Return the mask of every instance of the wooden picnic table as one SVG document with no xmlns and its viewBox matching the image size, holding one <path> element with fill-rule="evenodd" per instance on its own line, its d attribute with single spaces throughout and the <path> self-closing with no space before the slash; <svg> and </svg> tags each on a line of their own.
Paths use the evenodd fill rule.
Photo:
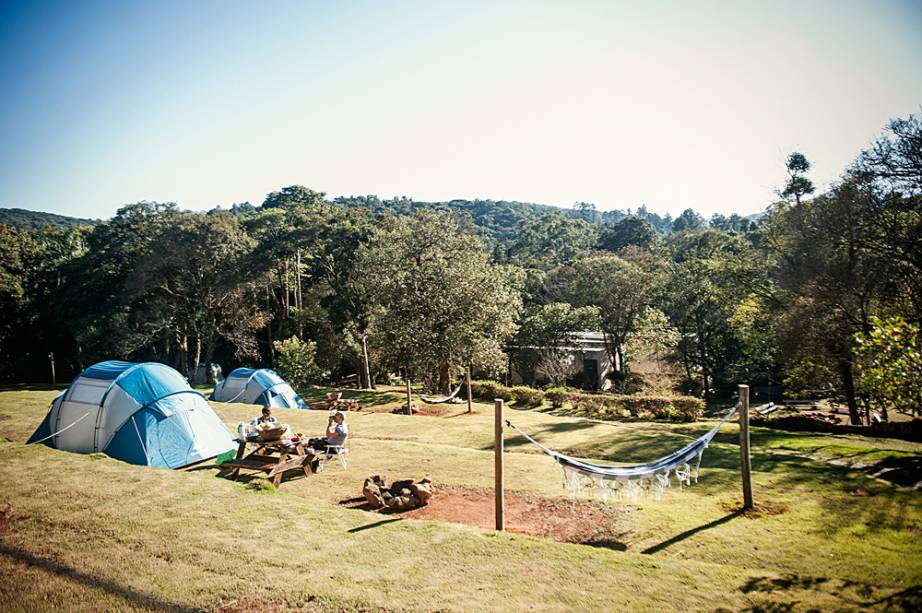
<svg viewBox="0 0 922 613">
<path fill-rule="evenodd" d="M 243 439 L 235 439 L 238 443 L 238 449 L 235 459 L 224 462 L 221 467 L 232 468 L 231 478 L 236 478 L 242 470 L 253 470 L 267 473 L 266 477 L 272 479 L 274 485 L 278 486 L 284 473 L 290 470 L 302 469 L 306 477 L 313 473 L 310 464 L 316 455 L 309 451 L 305 441 L 300 441 L 296 443 L 286 442 L 282 440 L 265 441 L 257 437 Z M 252 452 L 246 455 L 247 446 L 257 446 Z"/>
</svg>

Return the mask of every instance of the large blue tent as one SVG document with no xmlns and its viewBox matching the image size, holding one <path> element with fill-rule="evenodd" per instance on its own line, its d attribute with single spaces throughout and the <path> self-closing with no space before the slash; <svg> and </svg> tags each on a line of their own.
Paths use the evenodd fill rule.
<svg viewBox="0 0 922 613">
<path fill-rule="evenodd" d="M 55 398 L 47 415 L 28 442 L 45 444 L 58 449 L 84 453 L 101 452 L 129 463 L 170 468 L 178 468 L 217 456 L 233 449 L 235 445 L 232 436 L 202 395 L 191 388 L 186 380 L 174 369 L 159 363 L 135 363 L 106 360 L 83 371 L 64 392 Z"/>
</svg>

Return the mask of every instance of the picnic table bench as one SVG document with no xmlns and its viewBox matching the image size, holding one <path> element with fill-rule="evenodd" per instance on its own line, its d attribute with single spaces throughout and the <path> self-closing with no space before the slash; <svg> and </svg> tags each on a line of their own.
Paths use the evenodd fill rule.
<svg viewBox="0 0 922 613">
<path fill-rule="evenodd" d="M 305 442 L 292 443 L 281 440 L 267 441 L 255 437 L 244 439 L 235 439 L 238 443 L 238 449 L 235 459 L 223 462 L 222 467 L 232 468 L 231 479 L 239 476 L 241 470 L 251 470 L 265 472 L 267 478 L 271 478 L 274 485 L 278 486 L 284 473 L 290 470 L 301 469 L 307 477 L 312 473 L 310 465 L 315 456 L 314 452 L 309 452 Z M 255 445 L 256 449 L 246 456 L 247 445 Z"/>
</svg>

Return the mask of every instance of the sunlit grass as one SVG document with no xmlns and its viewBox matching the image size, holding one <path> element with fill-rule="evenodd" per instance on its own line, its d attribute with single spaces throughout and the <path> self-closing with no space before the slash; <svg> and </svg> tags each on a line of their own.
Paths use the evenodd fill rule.
<svg viewBox="0 0 922 613">
<path fill-rule="evenodd" d="M 17 579 L 0 588 L 0 597 L 22 609 L 158 608 L 162 604 L 212 608 L 243 595 L 256 602 L 295 606 L 312 599 L 319 609 L 519 609 L 695 609 L 781 607 L 833 609 L 864 606 L 922 583 L 922 506 L 919 493 L 870 477 L 865 472 L 810 459 L 871 458 L 875 461 L 919 455 L 921 446 L 903 441 L 755 430 L 753 463 L 756 500 L 764 511 L 750 516 L 737 515 L 740 493 L 735 425 L 728 424 L 705 454 L 700 484 L 668 492 L 663 500 L 617 501 L 611 528 L 627 551 L 591 548 L 437 522 L 402 520 L 341 508 L 335 502 L 359 495 L 363 478 L 374 473 L 394 478 L 430 476 L 437 485 L 490 488 L 493 480 L 493 406 L 478 402 L 469 416 L 464 405 L 451 406 L 446 417 L 401 416 L 383 412 L 351 412 L 352 460 L 348 472 L 332 464 L 319 476 L 286 478 L 274 496 L 219 477 L 211 466 L 184 472 L 149 469 L 21 444 L 41 420 L 54 391 L 0 391 L 0 450 L 1 502 L 11 505 L 12 531 L 0 531 L 0 573 Z M 706 431 L 711 424 L 603 423 L 509 408 L 508 418 L 552 447 L 577 455 L 616 461 L 644 461 L 658 457 Z M 506 435 L 508 489 L 548 497 L 564 497 L 556 464 L 513 433 Z M 320 434 L 328 416 L 322 411 L 277 410 L 278 417 L 306 435 Z M 252 405 L 212 403 L 230 427 L 259 411 Z M 380 408 L 403 400 L 397 392 L 357 392 Z"/>
</svg>

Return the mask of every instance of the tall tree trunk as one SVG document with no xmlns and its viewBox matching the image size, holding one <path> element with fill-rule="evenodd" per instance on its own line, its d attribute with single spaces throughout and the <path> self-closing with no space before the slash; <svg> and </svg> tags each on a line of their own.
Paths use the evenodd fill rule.
<svg viewBox="0 0 922 613">
<path fill-rule="evenodd" d="M 850 421 L 852 425 L 861 425 L 861 419 L 856 397 L 854 381 L 851 362 L 845 357 L 838 358 L 838 365 L 845 393 L 849 411 Z"/>
<path fill-rule="evenodd" d="M 300 248 L 296 252 L 295 274 L 296 272 L 296 304 L 298 308 L 303 308 L 302 291 L 301 268 L 301 263 Z"/>
<path fill-rule="evenodd" d="M 284 292 L 283 296 L 284 312 L 285 319 L 290 319 L 290 292 L 288 268 L 289 268 L 289 262 L 287 258 L 284 259 L 283 284 Z"/>
<path fill-rule="evenodd" d="M 296 250 L 295 273 L 296 281 L 294 289 L 295 289 L 295 303 L 299 310 L 303 307 L 302 298 L 301 267 L 301 262 L 300 249 Z M 303 326 L 299 323 L 303 320 L 299 315 L 298 338 L 304 340 Z"/>
<path fill-rule="evenodd" d="M 269 312 L 269 317 L 267 323 L 268 353 L 270 366 L 274 366 L 274 351 L 272 327 L 274 320 L 275 309 L 272 309 L 271 298 L 273 297 L 270 286 L 266 285 L 267 297 L 267 309 Z"/>
<path fill-rule="evenodd" d="M 177 339 L 178 345 L 178 369 L 184 376 L 188 376 L 188 339 L 186 335 L 180 334 Z"/>
<path fill-rule="evenodd" d="M 375 389 L 374 382 L 371 377 L 369 358 L 367 343 L 367 335 L 363 335 L 362 339 L 363 359 L 365 380 L 369 389 Z"/>
<path fill-rule="evenodd" d="M 196 335 L 193 347 L 193 351 L 191 369 L 191 374 L 190 378 L 194 381 L 201 358 L 202 350 L 201 335 Z"/>
<path fill-rule="evenodd" d="M 439 364 L 438 384 L 440 391 L 443 395 L 447 395 L 451 392 L 450 371 L 450 365 L 446 360 Z"/>
</svg>

